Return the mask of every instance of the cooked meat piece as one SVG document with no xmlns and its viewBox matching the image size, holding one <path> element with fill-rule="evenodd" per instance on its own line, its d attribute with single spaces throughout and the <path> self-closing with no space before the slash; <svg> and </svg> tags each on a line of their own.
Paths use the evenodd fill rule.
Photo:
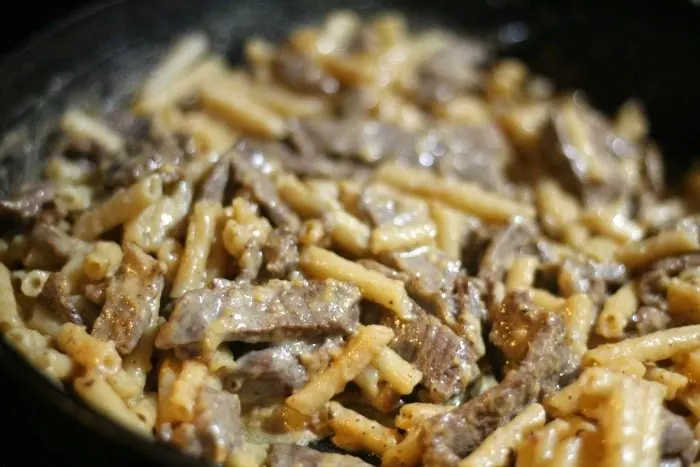
<svg viewBox="0 0 700 467">
<path fill-rule="evenodd" d="M 74 237 L 52 225 L 45 222 L 37 222 L 31 232 L 29 237 L 33 246 L 53 256 L 59 263 L 63 263 L 71 257 L 81 245 L 82 241 Z"/>
<path fill-rule="evenodd" d="M 666 285 L 670 278 L 679 276 L 685 270 L 692 269 L 700 267 L 700 253 L 695 253 L 662 259 L 651 265 L 644 274 L 640 277 L 637 288 L 637 291 L 641 304 L 649 307 L 653 307 L 664 312 L 667 310 L 666 294 Z"/>
<path fill-rule="evenodd" d="M 128 354 L 136 347 L 144 332 L 157 319 L 159 314 L 161 294 L 164 286 L 164 272 L 163 264 L 157 261 L 132 244 L 127 244 L 124 248 L 124 255 L 121 266 L 118 272 L 110 282 L 105 292 L 105 303 L 100 314 L 93 325 L 92 335 L 102 340 L 115 342 L 117 350 L 122 354 Z"/>
<path fill-rule="evenodd" d="M 330 334 L 347 334 L 353 331 L 359 323 L 359 312 L 360 290 L 352 284 L 329 280 L 323 281 L 293 282 L 272 280 L 264 285 L 253 285 L 244 282 L 234 283 L 227 288 L 193 290 L 187 293 L 178 300 L 168 321 L 160 329 L 156 342 L 157 348 L 168 348 L 188 346 L 201 346 L 205 340 L 211 345 L 217 341 L 270 342 L 305 336 L 315 338 Z"/>
<path fill-rule="evenodd" d="M 61 273 L 52 273 L 46 281 L 42 290 L 37 298 L 37 301 L 56 314 L 64 321 L 80 325 L 84 324 L 83 316 L 80 313 L 76 304 L 75 297 L 70 297 L 70 287 L 66 276 Z"/>
<path fill-rule="evenodd" d="M 517 368 L 508 372 L 503 380 L 497 385 L 449 412 L 435 416 L 426 423 L 424 436 L 425 450 L 423 461 L 424 465 L 437 466 L 456 466 L 461 460 L 472 452 L 493 432 L 510 421 L 528 405 L 538 400 L 546 393 L 555 389 L 563 368 L 568 359 L 568 352 L 564 344 L 565 325 L 560 315 L 546 312 L 541 327 L 532 340 L 526 357 Z"/>
<path fill-rule="evenodd" d="M 417 88 L 414 96 L 417 101 L 425 105 L 448 102 L 458 93 L 478 86 L 482 78 L 479 68 L 485 63 L 489 55 L 484 43 L 473 40 L 454 38 L 444 47 L 433 54 L 419 66 Z"/>
<path fill-rule="evenodd" d="M 265 392 L 261 397 L 270 398 L 273 394 L 280 397 L 286 397 L 306 383 L 308 376 L 306 369 L 299 360 L 299 356 L 312 350 L 312 346 L 302 341 L 295 342 L 284 342 L 278 345 L 266 349 L 249 352 L 236 361 L 236 368 L 228 379 L 232 392 L 252 392 L 242 389 L 248 382 L 254 382 L 256 388 L 263 388 Z"/>
<path fill-rule="evenodd" d="M 260 168 L 266 163 L 263 158 L 249 157 L 251 153 L 244 153 L 236 149 L 231 156 L 231 165 L 236 181 L 251 191 L 255 199 L 262 207 L 274 225 L 279 226 L 286 226 L 295 230 L 300 226 L 300 220 L 292 210 L 285 204 L 281 200 L 273 183 Z"/>
<path fill-rule="evenodd" d="M 459 275 L 455 282 L 455 291 L 457 302 L 457 311 L 468 313 L 476 318 L 480 322 L 485 322 L 489 314 L 486 303 L 487 287 L 484 281 L 473 277 L 468 277 L 465 275 Z M 459 313 L 457 319 L 460 320 Z"/>
<path fill-rule="evenodd" d="M 455 280 L 460 270 L 461 265 L 459 261 L 450 260 L 448 256 L 440 249 L 430 246 L 426 246 L 407 251 L 388 254 L 386 259 L 393 267 L 409 276 L 406 284 L 408 291 L 422 304 L 430 304 L 428 309 L 444 321 L 454 317 L 452 294 Z"/>
<path fill-rule="evenodd" d="M 644 335 L 665 329 L 671 324 L 672 318 L 665 312 L 658 308 L 651 306 L 641 306 L 636 313 L 632 316 L 631 320 L 638 335 Z"/>
<path fill-rule="evenodd" d="M 286 276 L 296 269 L 299 259 L 299 253 L 296 233 L 287 227 L 281 227 L 273 230 L 268 236 L 263 248 L 263 252 L 267 271 L 272 277 L 281 278 Z"/>
<path fill-rule="evenodd" d="M 684 418 L 666 409 L 662 410 L 662 421 L 664 429 L 661 441 L 661 448 L 663 456 L 679 455 L 693 444 L 694 438 L 693 429 Z"/>
<path fill-rule="evenodd" d="M 230 170 L 230 161 L 228 158 L 224 158 L 215 164 L 204 179 L 201 186 L 200 186 L 198 199 L 204 199 L 216 201 L 223 203 L 226 188 L 229 180 Z"/>
<path fill-rule="evenodd" d="M 478 273 L 478 277 L 489 282 L 502 282 L 508 269 L 516 257 L 524 255 L 533 255 L 545 260 L 547 259 L 546 241 L 540 237 L 536 226 L 530 222 L 516 219 L 494 236 L 482 257 Z"/>
<path fill-rule="evenodd" d="M 414 310 L 417 316 L 415 320 L 403 322 L 396 321 L 389 323 L 397 333 L 391 345 L 394 350 L 406 360 L 414 364 L 423 374 L 422 384 L 427 390 L 427 397 L 430 402 L 441 403 L 464 392 L 467 387 L 479 374 L 479 369 L 476 363 L 478 357 L 474 348 L 465 340 L 457 335 L 448 327 L 416 306 Z"/>
<path fill-rule="evenodd" d="M 222 463 L 233 449 L 242 444 L 244 440 L 241 426 L 240 413 L 241 409 L 238 396 L 224 391 L 218 391 L 205 386 L 200 391 L 195 403 L 195 415 L 192 423 L 182 423 L 175 428 L 169 441 L 187 454 L 198 458 L 202 458 L 217 463 Z"/>
<path fill-rule="evenodd" d="M 548 127 L 543 138 L 543 153 L 556 177 L 588 206 L 606 205 L 639 188 L 641 158 L 638 148 L 615 133 L 604 117 L 586 105 L 574 99 L 567 99 L 554 110 Z"/>
<path fill-rule="evenodd" d="M 587 294 L 595 304 L 600 305 L 604 302 L 608 295 L 608 285 L 616 284 L 617 285 L 622 284 L 627 278 L 625 266 L 617 263 L 599 263 L 589 260 L 582 260 L 571 258 L 565 258 L 559 266 L 559 272 L 557 280 L 560 294 L 566 297 L 576 294 Z"/>
<path fill-rule="evenodd" d="M 50 181 L 43 181 L 25 186 L 18 192 L 8 199 L 0 200 L 0 219 L 25 222 L 33 219 L 41 212 L 44 207 L 54 199 L 56 192 L 56 187 L 54 183 Z"/>
<path fill-rule="evenodd" d="M 340 86 L 337 80 L 325 71 L 309 57 L 295 51 L 290 47 L 281 47 L 277 55 L 272 63 L 272 72 L 275 78 L 291 89 L 298 92 L 316 94 L 334 94 L 338 91 Z"/>
<path fill-rule="evenodd" d="M 356 200 L 358 210 L 375 226 L 390 224 L 399 226 L 408 224 L 415 221 L 423 221 L 429 219 L 429 214 L 424 204 L 418 205 L 414 202 L 398 195 L 394 192 L 381 185 L 372 184 L 364 188 Z"/>
<path fill-rule="evenodd" d="M 308 447 L 290 444 L 272 444 L 268 454 L 266 466 L 271 467 L 370 467 L 370 465 L 358 458 L 348 455 L 321 452 Z"/>
<path fill-rule="evenodd" d="M 173 134 L 162 125 L 152 120 L 148 125 L 145 135 L 142 128 L 127 137 L 126 153 L 101 161 L 102 178 L 107 188 L 112 188 L 131 185 L 138 180 L 156 172 L 160 174 L 164 182 L 169 183 L 180 178 L 180 166 L 189 159 L 193 151 L 191 138 L 186 136 Z"/>
</svg>

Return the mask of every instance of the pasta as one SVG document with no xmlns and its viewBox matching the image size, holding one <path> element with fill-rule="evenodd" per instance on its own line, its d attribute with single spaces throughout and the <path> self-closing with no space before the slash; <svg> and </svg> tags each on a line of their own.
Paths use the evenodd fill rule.
<svg viewBox="0 0 700 467">
<path fill-rule="evenodd" d="M 639 103 L 626 102 L 613 120 L 592 108 L 580 93 L 564 93 L 516 59 L 497 59 L 482 41 L 436 29 L 414 31 L 400 14 L 387 13 L 368 20 L 351 11 L 335 11 L 323 22 L 299 27 L 277 45 L 259 36 L 242 44 L 246 67 L 233 67 L 203 32 L 184 34 L 155 64 L 129 102 L 104 110 L 69 108 L 57 122 L 57 138 L 48 142 L 45 177 L 0 200 L 0 217 L 9 228 L 0 233 L 0 330 L 8 341 L 53 384 L 130 430 L 206 462 L 234 467 L 369 465 L 365 460 L 384 467 L 617 467 L 697 465 L 700 440 L 700 246 L 697 189 L 691 185 L 684 199 L 665 187 L 661 155 Z"/>
</svg>

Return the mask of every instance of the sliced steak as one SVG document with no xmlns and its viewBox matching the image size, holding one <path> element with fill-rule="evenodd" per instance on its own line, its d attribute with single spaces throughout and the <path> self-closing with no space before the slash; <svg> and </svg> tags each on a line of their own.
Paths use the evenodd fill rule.
<svg viewBox="0 0 700 467">
<path fill-rule="evenodd" d="M 265 466 L 270 467 L 370 467 L 370 465 L 360 459 L 350 455 L 321 452 L 308 447 L 290 444 L 272 444 L 270 448 Z"/>
<path fill-rule="evenodd" d="M 37 299 L 38 302 L 53 312 L 57 314 L 62 321 L 81 325 L 85 324 L 76 302 L 76 297 L 71 297 L 70 292 L 70 286 L 67 277 L 60 272 L 51 274 L 45 283 Z"/>
<path fill-rule="evenodd" d="M 101 312 L 94 324 L 92 331 L 92 335 L 104 341 L 114 341 L 117 349 L 121 354 L 128 354 L 135 348 L 147 328 L 155 322 L 159 315 L 161 295 L 164 285 L 164 269 L 163 264 L 157 261 L 132 244 L 127 244 L 124 248 L 124 257 L 119 271 L 110 282 L 105 292 L 105 302 Z"/>
<path fill-rule="evenodd" d="M 298 52 L 287 46 L 282 46 L 272 63 L 272 72 L 274 77 L 292 90 L 303 93 L 318 94 L 334 94 L 339 91 L 340 86 L 337 80 L 325 71 L 310 58 Z"/>
<path fill-rule="evenodd" d="M 492 283 L 503 282 L 507 271 L 513 262 L 518 256 L 529 255 L 547 259 L 546 241 L 541 238 L 536 226 L 530 222 L 522 220 L 515 220 L 495 234 L 485 251 L 481 260 L 477 277 Z"/>
<path fill-rule="evenodd" d="M 480 68 L 486 61 L 489 56 L 488 50 L 484 44 L 475 40 L 453 38 L 450 42 L 430 56 L 419 66 L 416 87 L 414 94 L 415 99 L 420 103 L 425 105 L 448 102 L 459 93 L 478 86 L 482 79 Z"/>
<path fill-rule="evenodd" d="M 479 374 L 479 369 L 476 363 L 478 357 L 473 347 L 446 325 L 442 324 L 436 317 L 429 315 L 417 307 L 414 311 L 417 317 L 413 321 L 391 323 L 397 335 L 391 345 L 394 350 L 406 360 L 414 364 L 423 374 L 422 385 L 426 388 L 428 401 L 438 403 L 444 402 L 453 397 L 463 393 L 467 387 Z"/>
<path fill-rule="evenodd" d="M 549 124 L 543 137 L 543 151 L 549 164 L 549 168 L 559 180 L 583 201 L 586 206 L 606 205 L 638 189 L 641 177 L 641 157 L 637 146 L 614 133 L 612 127 L 604 117 L 579 100 L 571 98 L 564 101 L 554 110 Z"/>
<path fill-rule="evenodd" d="M 191 347 L 200 348 L 206 341 L 210 346 L 222 341 L 271 342 L 306 336 L 316 338 L 326 335 L 344 335 L 352 332 L 359 323 L 359 311 L 360 291 L 355 285 L 331 280 L 322 281 L 294 282 L 272 280 L 264 285 L 254 285 L 244 282 L 235 283 L 225 288 L 193 290 L 187 293 L 178 300 L 168 321 L 162 326 L 156 339 L 156 346 L 160 348 Z"/>
<path fill-rule="evenodd" d="M 424 465 L 439 466 L 455 466 L 465 457 L 471 453 L 493 432 L 510 421 L 526 407 L 539 399 L 547 392 L 555 389 L 563 368 L 568 358 L 568 352 L 564 344 L 565 332 L 565 324 L 558 314 L 546 313 L 540 330 L 535 334 L 525 358 L 517 368 L 508 372 L 500 383 L 452 411 L 432 417 L 425 426 L 424 438 L 425 452 L 423 460 Z"/>
<path fill-rule="evenodd" d="M 11 197 L 7 199 L 0 200 L 0 219 L 25 222 L 33 219 L 40 214 L 44 207 L 54 199 L 56 194 L 56 187 L 54 183 L 50 181 L 44 181 L 32 184 L 24 187 Z"/>
<path fill-rule="evenodd" d="M 452 300 L 452 293 L 456 279 L 461 267 L 461 262 L 450 259 L 441 249 L 430 246 L 424 246 L 409 251 L 392 253 L 387 256 L 386 260 L 399 271 L 405 273 L 408 279 L 406 285 L 409 292 L 423 305 L 428 305 L 428 309 L 444 321 L 454 319 L 454 304 Z"/>
<path fill-rule="evenodd" d="M 67 261 L 83 244 L 81 240 L 74 237 L 54 226 L 44 222 L 37 222 L 31 232 L 29 237 L 33 246 L 51 255 L 60 263 Z"/>
<path fill-rule="evenodd" d="M 279 197 L 276 189 L 269 177 L 260 169 L 266 162 L 259 157 L 247 157 L 251 154 L 241 152 L 236 149 L 231 156 L 231 165 L 236 181 L 251 191 L 254 198 L 261 206 L 274 225 L 279 226 L 286 226 L 292 229 L 298 229 L 300 225 L 300 220 L 296 215 Z"/>
<path fill-rule="evenodd" d="M 238 396 L 224 391 L 218 391 L 205 386 L 200 391 L 195 403 L 195 415 L 192 423 L 182 423 L 173 430 L 169 441 L 191 457 L 202 458 L 217 463 L 222 463 L 231 451 L 242 444 L 244 440 L 241 426 L 240 413 L 241 409 Z"/>
<path fill-rule="evenodd" d="M 284 342 L 278 345 L 262 350 L 251 351 L 236 361 L 236 367 L 229 380 L 235 393 L 243 387 L 245 383 L 251 380 L 261 381 L 271 389 L 278 391 L 283 395 L 290 395 L 292 391 L 299 388 L 305 384 L 308 377 L 306 369 L 299 360 L 300 356 L 313 350 L 313 345 L 302 341 Z"/>
<path fill-rule="evenodd" d="M 263 253 L 268 274 L 273 277 L 280 278 L 287 276 L 291 272 L 296 270 L 299 259 L 299 252 L 296 233 L 287 227 L 281 227 L 275 229 L 269 234 L 263 247 Z"/>
<path fill-rule="evenodd" d="M 598 263 L 591 260 L 566 258 L 558 266 L 559 271 L 557 280 L 559 287 L 559 293 L 563 296 L 568 297 L 577 294 L 587 294 L 596 305 L 602 305 L 608 295 L 609 286 L 622 284 L 627 278 L 626 268 L 620 263 Z"/>
<path fill-rule="evenodd" d="M 204 179 L 199 189 L 198 199 L 205 199 L 224 203 L 224 197 L 230 174 L 230 160 L 227 158 L 223 158 L 212 167 Z"/>
</svg>

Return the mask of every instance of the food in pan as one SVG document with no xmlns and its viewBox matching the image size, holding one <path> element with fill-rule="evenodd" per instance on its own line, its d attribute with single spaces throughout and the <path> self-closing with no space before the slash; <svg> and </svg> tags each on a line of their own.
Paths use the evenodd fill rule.
<svg viewBox="0 0 700 467">
<path fill-rule="evenodd" d="M 700 423 L 700 231 L 693 188 L 700 179 L 691 173 L 688 196 L 666 189 L 660 151 L 650 139 L 642 106 L 629 100 L 613 120 L 592 109 L 581 92 L 560 92 L 515 59 L 497 59 L 486 44 L 439 29 L 409 31 L 404 18 L 389 13 L 366 21 L 345 10 L 330 15 L 323 24 L 296 29 L 280 46 L 255 37 L 245 45 L 246 65 L 233 68 L 210 50 L 205 36 L 193 32 L 178 40 L 126 105 L 115 111 L 69 108 L 58 123 L 44 177 L 0 202 L 4 234 L 0 247 L 0 321 L 5 337 L 62 389 L 143 437 L 168 443 L 189 455 L 229 466 L 347 465 L 418 466 L 615 466 L 690 465 L 698 458 Z"/>
</svg>

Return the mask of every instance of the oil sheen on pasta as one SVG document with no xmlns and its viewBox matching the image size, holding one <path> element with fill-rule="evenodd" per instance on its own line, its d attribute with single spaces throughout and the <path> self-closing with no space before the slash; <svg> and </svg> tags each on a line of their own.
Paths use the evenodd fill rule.
<svg viewBox="0 0 700 467">
<path fill-rule="evenodd" d="M 438 29 L 409 31 L 403 17 L 387 14 L 366 20 L 342 10 L 314 27 L 299 27 L 280 45 L 252 37 L 245 46 L 246 65 L 233 68 L 210 50 L 207 38 L 195 32 L 179 39 L 122 109 L 98 114 L 70 107 L 58 123 L 44 178 L 0 202 L 1 222 L 12 227 L 0 240 L 0 326 L 8 339 L 55 384 L 66 386 L 100 412 L 137 433 L 173 445 L 189 455 L 229 466 L 487 466 L 695 466 L 700 440 L 700 219 L 694 215 L 700 198 L 700 173 L 690 173 L 685 188 L 668 195 L 659 148 L 650 140 L 641 104 L 631 100 L 611 119 L 594 110 L 580 93 L 557 93 L 551 83 L 512 59 L 497 60 L 483 43 Z"/>
</svg>

